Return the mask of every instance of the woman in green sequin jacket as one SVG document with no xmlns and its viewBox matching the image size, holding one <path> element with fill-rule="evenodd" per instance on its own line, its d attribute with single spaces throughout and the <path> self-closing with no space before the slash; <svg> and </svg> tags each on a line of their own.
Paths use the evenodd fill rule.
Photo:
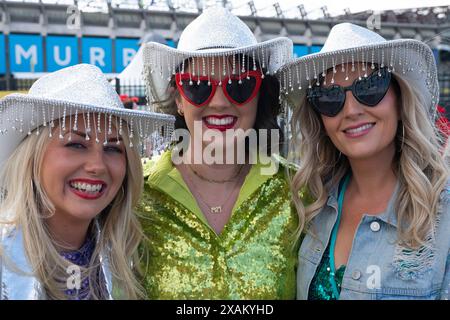
<svg viewBox="0 0 450 320">
<path fill-rule="evenodd" d="M 145 78 L 152 95 L 150 101 L 165 111 L 176 115 L 176 129 L 185 129 L 188 134 L 181 139 L 187 147 L 181 151 L 177 148 L 167 151 L 157 160 L 153 159 L 144 165 L 146 176 L 144 198 L 140 207 L 141 221 L 147 238 L 144 247 L 148 255 L 144 284 L 150 299 L 295 299 L 296 250 L 298 242 L 295 237 L 298 216 L 291 207 L 289 187 L 285 175 L 285 167 L 271 156 L 282 140 L 276 116 L 281 112 L 278 97 L 279 83 L 267 71 L 273 72 L 276 65 L 269 65 L 269 60 L 282 62 L 290 59 L 292 44 L 289 39 L 282 38 L 268 44 L 257 44 L 252 33 L 243 22 L 224 9 L 216 8 L 207 10 L 189 25 L 182 34 L 177 50 L 153 43 L 148 44 L 144 54 Z M 267 137 L 258 137 L 258 147 L 242 133 L 223 145 L 218 141 L 233 129 L 259 133 L 258 129 L 274 129 Z M 205 164 L 205 155 L 210 147 L 216 148 L 216 163 Z M 239 152 L 239 146 L 245 146 L 242 164 L 231 153 L 231 165 L 227 158 L 233 150 Z M 216 137 L 212 144 L 199 130 L 207 131 Z M 209 50 L 205 53 L 201 48 L 217 46 L 234 49 Z M 168 89 L 159 94 L 158 90 L 164 80 Z M 196 156 L 200 157 L 201 163 L 193 163 Z M 170 65 L 180 55 L 182 59 Z M 174 73 L 162 74 L 173 69 Z M 203 30 L 201 36 L 195 30 Z M 260 147 L 267 141 L 268 147 Z M 181 53 L 191 52 L 190 56 Z"/>
</svg>

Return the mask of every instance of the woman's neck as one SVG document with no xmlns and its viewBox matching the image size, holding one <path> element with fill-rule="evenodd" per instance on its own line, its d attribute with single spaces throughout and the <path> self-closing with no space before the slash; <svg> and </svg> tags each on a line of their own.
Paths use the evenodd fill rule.
<svg viewBox="0 0 450 320">
<path fill-rule="evenodd" d="M 56 247 L 60 250 L 64 251 L 71 250 L 77 250 L 82 247 L 86 239 L 89 228 L 91 221 L 80 221 L 78 220 L 61 218 L 61 215 L 55 213 L 52 217 L 48 218 L 47 223 L 50 233 L 55 242 Z"/>
<path fill-rule="evenodd" d="M 391 150 L 387 150 L 375 157 L 368 159 L 359 160 L 349 159 L 352 172 L 352 180 L 349 187 L 350 187 L 360 196 L 368 199 L 381 192 L 393 193 L 397 180 L 397 178 L 394 171 L 393 164 L 395 153 L 395 149 Z"/>
<path fill-rule="evenodd" d="M 244 159 L 244 161 L 238 161 L 236 154 L 232 161 L 226 159 L 226 154 L 223 155 L 223 159 L 218 159 L 220 163 L 215 163 L 207 164 L 213 161 L 205 161 L 203 156 L 203 152 L 199 150 L 194 150 L 193 148 L 189 147 L 183 156 L 183 163 L 195 170 L 195 172 L 208 179 L 220 181 L 223 180 L 227 180 L 233 178 L 242 168 L 244 166 L 247 159 Z M 200 153 L 202 156 L 196 155 L 195 156 L 195 152 Z M 202 161 L 198 161 L 199 158 Z"/>
</svg>

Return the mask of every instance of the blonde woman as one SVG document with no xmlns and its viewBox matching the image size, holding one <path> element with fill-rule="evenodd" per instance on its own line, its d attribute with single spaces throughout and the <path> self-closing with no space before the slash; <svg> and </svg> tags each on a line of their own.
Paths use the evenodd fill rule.
<svg viewBox="0 0 450 320">
<path fill-rule="evenodd" d="M 170 117 L 126 110 L 100 70 L 92 65 L 76 65 L 39 78 L 27 94 L 12 94 L 0 100 L 0 162 L 2 195 L 0 201 L 0 299 L 109 299 L 114 297 L 133 299 L 142 297 L 142 288 L 137 278 L 137 250 L 142 234 L 139 224 L 132 210 L 139 198 L 143 184 L 140 156 L 136 148 L 138 134 L 132 124 L 138 122 L 151 128 L 156 120 L 163 122 Z"/>
<path fill-rule="evenodd" d="M 299 265 L 297 273 L 297 298 L 326 300 L 343 299 L 449 299 L 450 268 L 450 223 L 448 165 L 444 160 L 434 123 L 438 92 L 436 68 L 432 53 L 428 46 L 416 40 L 401 40 L 387 41 L 375 33 L 359 26 L 345 23 L 333 27 L 321 52 L 298 60 L 287 65 L 279 72 L 284 95 L 295 108 L 292 120 L 295 154 L 300 160 L 300 168 L 293 178 L 292 184 L 294 199 L 302 226 L 306 228 L 299 253 Z M 305 207 L 298 197 L 298 191 L 305 186 L 316 201 Z"/>
</svg>

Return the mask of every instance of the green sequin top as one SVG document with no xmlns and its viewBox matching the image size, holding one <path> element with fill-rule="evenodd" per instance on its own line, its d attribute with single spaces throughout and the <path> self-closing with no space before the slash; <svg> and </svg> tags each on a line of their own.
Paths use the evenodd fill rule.
<svg viewBox="0 0 450 320">
<path fill-rule="evenodd" d="M 308 300 L 338 300 L 340 296 L 335 296 L 332 286 L 331 278 L 334 277 L 334 281 L 336 282 L 338 291 L 340 292 L 342 281 L 346 266 L 342 265 L 337 269 L 334 275 L 330 267 L 330 243 L 326 249 L 310 285 L 308 293 Z"/>
<path fill-rule="evenodd" d="M 170 152 L 165 152 L 156 163 L 144 164 L 144 171 L 148 177 L 139 211 L 146 238 L 145 245 L 149 253 L 144 284 L 149 299 L 294 299 L 296 291 L 296 272 L 298 244 L 293 236 L 298 223 L 296 211 L 291 207 L 289 186 L 284 175 L 285 170 L 281 165 L 276 175 L 261 175 L 261 164 L 253 165 L 244 182 L 229 220 L 220 234 L 216 234 L 206 220 L 178 170 L 172 165 Z"/>
</svg>

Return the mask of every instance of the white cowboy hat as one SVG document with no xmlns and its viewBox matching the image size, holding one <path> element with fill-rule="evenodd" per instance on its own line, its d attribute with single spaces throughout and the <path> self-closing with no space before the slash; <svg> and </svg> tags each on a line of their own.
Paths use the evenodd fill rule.
<svg viewBox="0 0 450 320">
<path fill-rule="evenodd" d="M 305 95 L 307 88 L 317 83 L 320 73 L 325 73 L 328 69 L 333 68 L 335 72 L 347 72 L 355 62 L 363 62 L 363 66 L 359 71 L 361 76 L 365 76 L 375 68 L 375 64 L 388 67 L 389 71 L 405 80 L 423 93 L 428 107 L 427 111 L 431 118 L 435 116 L 439 95 L 439 87 L 435 60 L 431 49 L 423 42 L 411 39 L 402 39 L 388 41 L 376 33 L 365 28 L 349 23 L 342 23 L 334 26 L 320 52 L 302 57 L 288 63 L 277 71 L 277 76 L 280 80 L 282 97 L 290 106 L 298 106 Z M 337 65 L 343 65 L 337 69 Z"/>
<path fill-rule="evenodd" d="M 150 104 L 160 103 L 168 98 L 168 85 L 170 80 L 175 74 L 182 63 L 189 58 L 196 58 L 221 57 L 225 68 L 225 57 L 241 54 L 259 62 L 261 68 L 265 70 L 267 74 L 272 74 L 284 64 L 292 59 L 293 51 L 293 45 L 291 40 L 285 37 L 281 37 L 260 43 L 256 39 L 252 32 L 246 24 L 223 7 L 212 7 L 206 10 L 188 25 L 182 33 L 176 49 L 153 41 L 145 44 L 143 57 L 144 61 L 144 77 L 147 87 Z M 210 66 L 201 65 L 197 67 L 200 74 L 209 74 Z M 248 61 L 241 61 L 245 70 L 256 70 L 256 64 L 249 65 Z M 233 68 L 234 73 L 242 72 Z"/>
<path fill-rule="evenodd" d="M 113 87 L 108 82 L 103 73 L 95 66 L 87 64 L 81 64 L 68 67 L 39 78 L 32 86 L 27 94 L 14 93 L 0 99 L 0 168 L 20 143 L 24 139 L 34 131 L 39 134 L 41 126 L 53 125 L 53 120 L 69 118 L 71 124 L 69 130 L 76 130 L 77 126 L 76 121 L 72 122 L 72 115 L 76 119 L 78 114 L 86 114 L 87 122 L 87 128 L 93 127 L 101 138 L 111 129 L 113 115 L 122 129 L 129 126 L 131 130 L 126 130 L 126 135 L 139 135 L 139 138 L 145 138 L 155 131 L 164 132 L 168 138 L 173 130 L 174 118 L 169 115 L 125 109 Z M 100 117 L 104 117 L 106 125 L 108 122 L 108 128 L 99 128 Z M 119 135 L 125 134 L 118 127 Z"/>
</svg>

